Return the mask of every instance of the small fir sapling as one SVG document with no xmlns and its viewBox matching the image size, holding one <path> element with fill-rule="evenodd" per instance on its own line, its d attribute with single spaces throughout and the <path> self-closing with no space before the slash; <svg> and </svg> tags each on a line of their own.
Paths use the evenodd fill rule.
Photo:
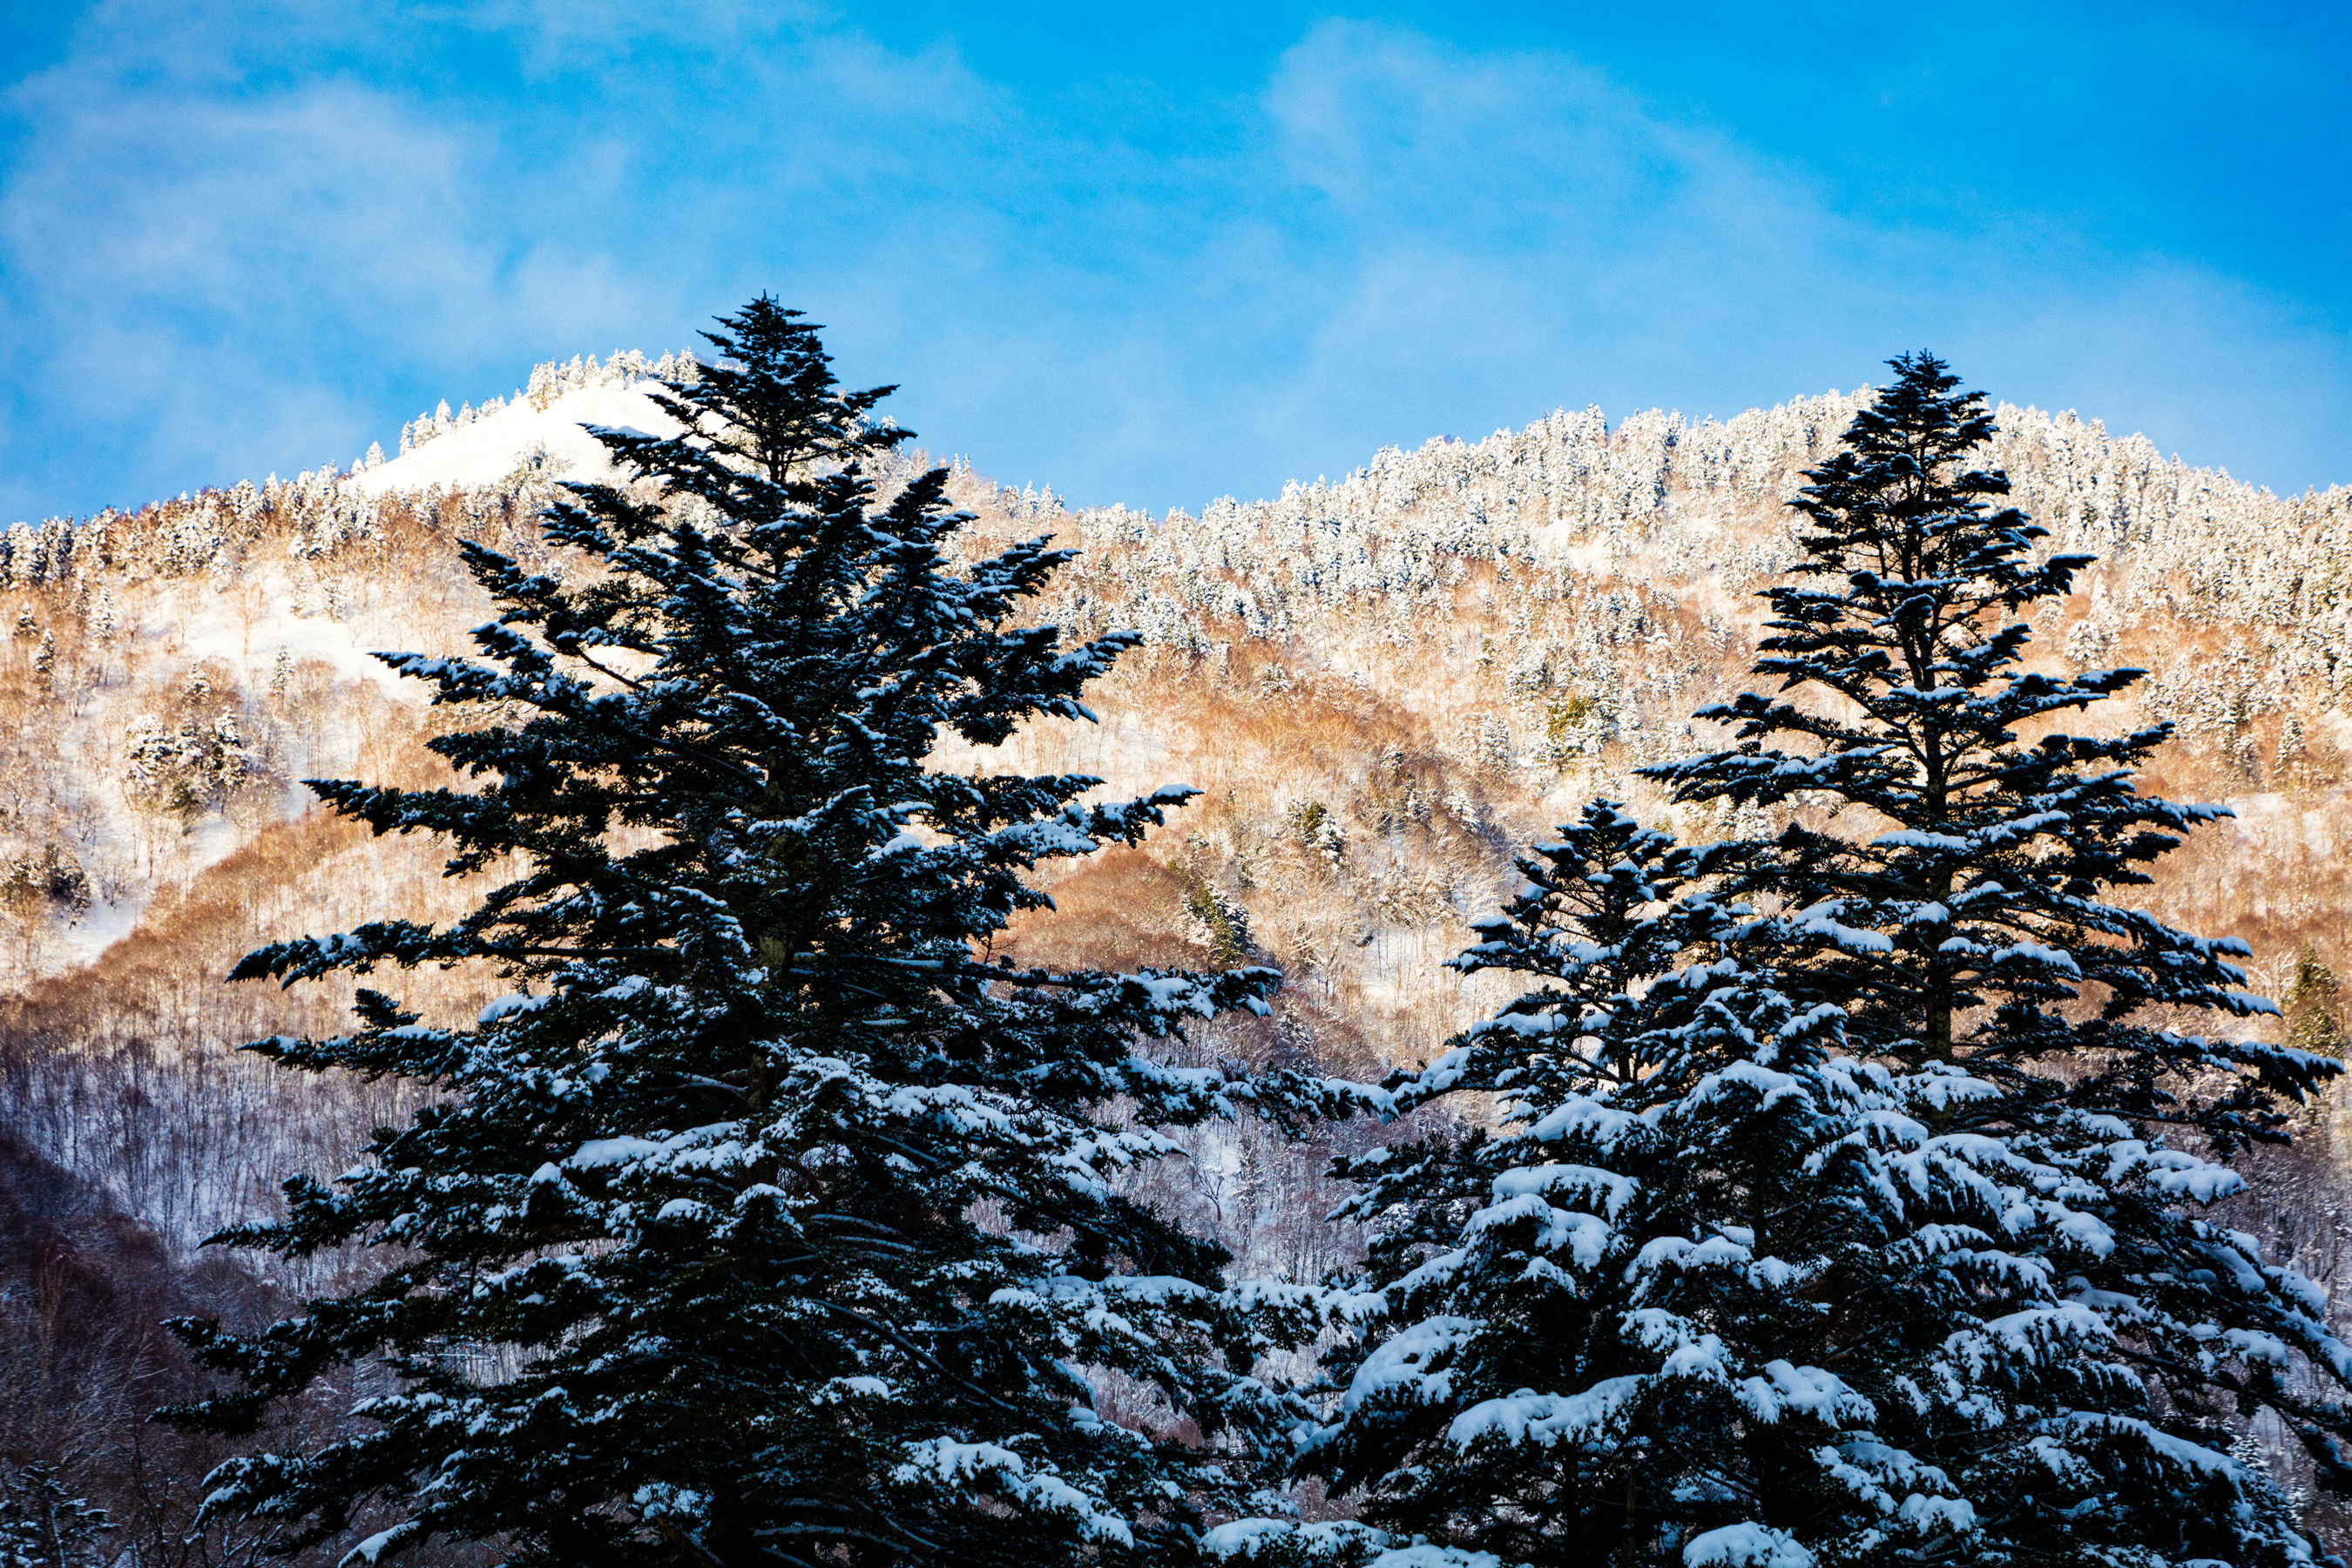
<svg viewBox="0 0 2352 1568">
<path fill-rule="evenodd" d="M 107 1511 L 73 1494 L 50 1466 L 40 1464 L 0 1466 L 0 1568 L 95 1568 L 112 1560 L 103 1541 L 116 1527 Z"/>
<path fill-rule="evenodd" d="M 1053 973 L 985 956 L 1013 914 L 1049 903 L 1027 876 L 1041 862 L 1138 838 L 1192 791 L 1085 805 L 1095 778 L 937 771 L 925 763 L 944 736 L 991 746 L 1034 714 L 1089 720 L 1079 692 L 1137 639 L 1117 633 L 1077 647 L 1020 617 L 1068 553 L 1034 540 L 965 563 L 938 469 L 880 490 L 877 461 L 908 436 L 871 416 L 886 392 L 837 388 L 814 328 L 763 297 L 709 335 L 721 355 L 659 395 L 685 436 L 596 430 L 633 483 L 570 486 L 547 531 L 591 568 L 542 575 L 476 544 L 467 563 L 501 610 L 470 659 L 383 656 L 446 703 L 514 717 L 430 742 L 479 787 L 408 790 L 324 780 L 312 787 L 376 833 L 435 832 L 455 843 L 450 872 L 510 876 L 449 926 L 388 921 L 256 952 L 235 973 L 285 981 L 470 960 L 499 964 L 517 987 L 467 1027 L 438 1027 L 370 989 L 346 1037 L 268 1039 L 252 1048 L 289 1068 L 424 1079 L 445 1093 L 335 1181 L 290 1180 L 287 1217 L 218 1238 L 297 1256 L 356 1243 L 383 1248 L 382 1277 L 253 1335 L 181 1322 L 196 1358 L 242 1385 L 177 1416 L 236 1434 L 337 1366 L 383 1357 L 394 1386 L 353 1409 L 363 1427 L 312 1454 L 257 1453 L 221 1470 L 209 1508 L 289 1521 L 297 1543 L 333 1537 L 370 1506 L 393 1521 L 356 1550 L 373 1562 L 438 1536 L 488 1542 L 512 1564 L 1173 1563 L 1192 1553 L 1208 1513 L 1255 1507 L 1255 1454 L 1297 1409 L 1250 1374 L 1288 1305 L 1227 1291 L 1221 1247 L 1120 1193 L 1119 1173 L 1173 1150 L 1170 1131 L 1253 1105 L 1287 1118 L 1368 1097 L 1318 1079 L 1163 1066 L 1138 1045 L 1224 1008 L 1262 1009 L 1274 973 Z M 1107 1419 L 1107 1380 L 1148 1430 Z"/>
</svg>

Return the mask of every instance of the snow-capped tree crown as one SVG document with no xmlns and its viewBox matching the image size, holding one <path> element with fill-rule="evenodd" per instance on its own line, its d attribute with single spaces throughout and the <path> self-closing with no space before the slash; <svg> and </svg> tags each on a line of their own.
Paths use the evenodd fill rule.
<svg viewBox="0 0 2352 1568">
<path fill-rule="evenodd" d="M 1682 800 L 1857 809 L 1853 837 L 1798 817 L 1780 837 L 1713 845 L 1700 860 L 1727 894 L 1770 894 L 1781 934 L 1811 949 L 1821 993 L 1849 1009 L 1859 1047 L 1914 1064 L 1968 1057 L 1971 1070 L 2011 1081 L 2045 1057 L 2065 1058 L 2071 1101 L 2137 1116 L 2189 1117 L 2222 1153 L 2275 1131 L 2278 1098 L 2300 1099 L 2336 1068 L 2316 1057 L 2247 1040 L 2202 1039 L 2145 1026 L 2157 1009 L 2185 1008 L 2247 1018 L 2276 1010 L 2244 989 L 2242 942 L 2195 937 L 2102 900 L 2105 889 L 2147 885 L 2149 864 L 2226 808 L 2174 803 L 2138 793 L 2133 774 L 2171 731 L 2161 723 L 2110 737 L 2063 733 L 2047 721 L 2126 689 L 2143 672 L 2126 668 L 2058 677 L 2023 668 L 2032 626 L 2020 612 L 2064 593 L 2087 556 L 2032 553 L 2042 531 L 2012 508 L 1992 508 L 2007 479 L 1969 464 L 1993 435 L 1980 393 L 1964 393 L 1940 361 L 1915 353 L 1894 360 L 1897 381 L 1855 417 L 1846 448 L 1813 471 L 1795 504 L 1813 523 L 1793 577 L 1766 591 L 1773 613 L 1756 670 L 1780 679 L 1777 695 L 1750 690 L 1701 713 L 1732 727 L 1737 748 L 1648 769 Z M 2225 1087 L 2191 1110 L 2174 1103 L 2188 1079 L 2212 1068 Z M 2088 999 L 2098 1016 L 2079 1028 L 2063 1014 Z M 2075 1079 L 2085 1048 L 2100 1066 Z M 1810 687 L 1841 700 L 1799 700 Z"/>
<path fill-rule="evenodd" d="M 872 458 L 892 449 L 914 433 L 872 418 L 873 409 L 897 389 L 890 385 L 852 392 L 840 389 L 814 323 L 764 296 L 726 323 L 727 331 L 702 334 L 720 354 L 716 363 L 699 366 L 694 380 L 673 383 L 658 405 L 706 437 L 712 447 L 733 455 L 772 480 L 785 481 L 814 464 Z"/>
<path fill-rule="evenodd" d="M 1472 923 L 1482 940 L 1448 963 L 1459 973 L 1504 972 L 1545 976 L 1547 983 L 1517 997 L 1431 1067 L 1391 1081 L 1400 1106 L 1413 1106 L 1437 1095 L 1470 1089 L 1498 1093 L 1516 1105 L 1550 1106 L 1567 1093 L 1600 1083 L 1633 1085 L 1653 1076 L 1662 1062 L 1644 1053 L 1660 1040 L 1628 1024 L 1636 997 L 1727 918 L 1712 905 L 1682 898 L 1688 883 L 1680 849 L 1670 835 L 1644 828 L 1614 802 L 1596 800 L 1553 840 L 1538 843 L 1516 863 L 1525 883 L 1504 910 Z"/>
</svg>

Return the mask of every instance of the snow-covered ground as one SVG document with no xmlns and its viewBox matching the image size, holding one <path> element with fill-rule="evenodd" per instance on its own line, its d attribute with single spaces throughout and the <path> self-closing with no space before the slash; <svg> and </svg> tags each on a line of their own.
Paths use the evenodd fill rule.
<svg viewBox="0 0 2352 1568">
<path fill-rule="evenodd" d="M 582 480 L 607 480 L 616 476 L 605 452 L 583 426 L 595 424 L 663 437 L 678 434 L 681 425 L 663 413 L 646 394 L 659 384 L 646 379 L 636 383 L 595 384 L 577 388 L 552 401 L 543 412 L 520 395 L 493 414 L 450 429 L 396 458 L 354 473 L 345 483 L 364 494 L 483 486 L 503 480 L 533 456 L 544 452 L 548 477 Z"/>
<path fill-rule="evenodd" d="M 388 605 L 356 623 L 296 611 L 294 587 L 284 573 L 272 573 L 259 582 L 253 614 L 239 617 L 222 595 L 194 592 L 172 593 L 137 618 L 132 636 L 192 668 L 215 660 L 230 668 L 249 692 L 265 689 L 281 649 L 292 661 L 324 660 L 342 680 L 367 682 L 404 707 L 423 708 L 430 691 L 372 658 L 372 650 L 435 646 L 446 639 L 446 628 L 416 622 Z M 53 973 L 93 963 L 112 944 L 130 934 L 163 884 L 159 877 L 128 879 L 47 941 L 30 973 Z M 204 872 L 240 847 L 247 836 L 225 818 L 209 818 L 192 826 L 170 849 L 170 880 L 184 880 Z M 109 752 L 109 742 L 94 733 L 98 724 L 120 725 L 122 713 L 110 704 L 73 721 L 59 734 L 60 753 L 88 758 Z M 97 792 L 89 804 L 100 814 L 102 840 L 117 844 L 132 843 L 139 836 L 127 803 L 111 792 Z M 314 805 L 310 792 L 289 780 L 279 805 L 280 816 L 298 816 Z M 328 725 L 325 737 L 339 755 L 352 743 L 341 721 Z"/>
</svg>

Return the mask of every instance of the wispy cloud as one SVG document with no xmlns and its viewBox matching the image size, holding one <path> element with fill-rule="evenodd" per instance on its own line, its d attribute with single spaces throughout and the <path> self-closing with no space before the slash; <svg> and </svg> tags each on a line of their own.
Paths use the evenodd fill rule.
<svg viewBox="0 0 2352 1568">
<path fill-rule="evenodd" d="M 2233 450 L 2283 468 L 2309 470 L 2313 423 L 2352 413 L 2346 344 L 2284 300 L 2198 267 L 2160 258 L 2109 255 L 2025 219 L 1990 214 L 1966 228 L 1842 216 L 1798 174 L 1711 132 L 1663 119 L 1603 78 L 1558 56 L 1470 57 L 1395 30 L 1327 24 L 1288 53 L 1268 97 L 1286 164 L 1330 205 L 1347 260 L 1292 396 L 1406 380 L 1464 409 L 1594 399 L 1615 410 L 1658 402 L 1716 414 L 1871 375 L 1895 349 L 1930 343 L 1997 394 L 2146 425 L 2202 461 Z M 1440 411 L 1417 401 L 1423 424 Z"/>
<path fill-rule="evenodd" d="M 2341 329 L 2228 274 L 2176 256 L 2114 253 L 2032 216 L 1843 206 L 1794 166 L 1646 103 L 1601 72 L 1556 51 L 1468 52 L 1405 28 L 1332 20 L 1306 30 L 1244 98 L 1192 105 L 1049 95 L 983 74 L 946 41 L 894 48 L 837 19 L 722 2 L 683 11 L 528 3 L 385 14 L 308 7 L 197 18 L 160 0 L 110 0 L 87 16 L 66 58 L 8 90 L 14 148 L 0 169 L 0 516 L 79 508 L 352 456 L 425 404 L 505 391 L 537 357 L 617 346 L 675 347 L 708 316 L 768 287 L 826 321 L 847 376 L 904 383 L 899 412 L 933 444 L 1087 500 L 1185 505 L 1354 466 L 1377 445 L 1522 422 L 1563 403 L 1722 413 L 1870 376 L 1885 353 L 1929 343 L 1995 395 L 2089 413 L 2281 484 L 2330 477 L 2352 392 Z"/>
</svg>

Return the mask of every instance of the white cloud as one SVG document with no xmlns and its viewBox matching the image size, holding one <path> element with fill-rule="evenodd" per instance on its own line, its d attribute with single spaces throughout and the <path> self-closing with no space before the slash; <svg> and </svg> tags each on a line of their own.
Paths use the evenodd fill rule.
<svg viewBox="0 0 2352 1568">
<path fill-rule="evenodd" d="M 479 308 L 497 259 L 471 233 L 472 193 L 452 137 L 359 84 L 334 81 L 244 102 L 195 92 L 85 95 L 68 76 L 32 97 L 44 133 L 0 195 L 0 244 L 6 246 L 13 320 L 6 353 L 11 370 L 47 387 L 55 417 L 150 428 L 163 449 L 188 458 L 209 450 L 234 460 L 293 425 L 310 424 L 320 440 L 353 435 L 338 390 L 352 379 L 331 361 L 352 318 L 396 312 L 411 323 L 408 343 L 368 343 L 370 349 L 426 354 L 448 352 L 482 323 Z"/>
<path fill-rule="evenodd" d="M 1886 353 L 1931 345 L 1999 397 L 2080 406 L 2210 462 L 2229 449 L 2282 465 L 2308 463 L 2320 424 L 2352 412 L 2344 342 L 2259 289 L 2176 260 L 2103 254 L 2013 215 L 1990 215 L 1967 233 L 1868 223 L 1833 212 L 1801 177 L 1711 132 L 1664 120 L 1603 78 L 1558 56 L 1464 56 L 1409 32 L 1327 23 L 1286 55 L 1267 97 L 1281 163 L 1326 205 L 1335 244 L 1296 302 L 1317 321 L 1310 346 L 1268 401 L 1297 420 L 1336 394 L 1358 418 L 1408 409 L 1421 426 L 1381 432 L 1404 439 L 1474 423 L 1445 405 L 1517 423 L 1556 403 L 1601 402 L 1615 415 L 1656 402 L 1717 414 L 1874 375 Z"/>
<path fill-rule="evenodd" d="M 160 0 L 109 0 L 58 67 L 11 89 L 20 136 L 0 178 L 0 374 L 20 409 L 0 438 L 0 517 L 92 504 L 91 462 L 104 465 L 106 500 L 352 456 L 424 405 L 507 391 L 537 358 L 631 345 L 658 352 L 763 287 L 823 320 L 849 379 L 900 381 L 906 422 L 1013 480 L 1044 479 L 1084 500 L 1186 504 L 1354 466 L 1379 444 L 1521 423 L 1563 403 L 1720 413 L 1872 376 L 1887 353 L 1931 345 L 1995 396 L 2076 407 L 2254 478 L 2316 471 L 2352 404 L 2342 336 L 2243 283 L 2169 258 L 2106 255 L 2018 214 L 1900 226 L 1838 213 L 1801 174 L 1707 129 L 1664 117 L 1596 72 L 1558 54 L 1460 52 L 1401 28 L 1326 23 L 1277 60 L 1258 100 L 1172 152 L 1103 102 L 1070 111 L 980 76 L 949 46 L 897 52 L 848 27 L 724 0 L 688 12 L 540 3 L 382 13 L 304 7 L 197 18 Z"/>
</svg>

